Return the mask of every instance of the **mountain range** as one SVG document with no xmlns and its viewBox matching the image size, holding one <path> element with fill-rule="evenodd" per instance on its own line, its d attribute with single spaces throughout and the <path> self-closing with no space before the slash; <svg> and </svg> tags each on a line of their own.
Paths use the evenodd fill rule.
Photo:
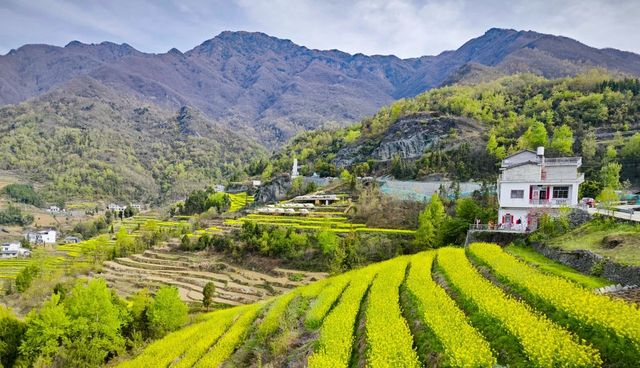
<svg viewBox="0 0 640 368">
<path fill-rule="evenodd" d="M 438 55 L 406 59 L 390 56 L 350 54 L 335 50 L 315 50 L 261 33 L 226 31 L 186 52 L 172 49 L 162 55 L 141 52 L 126 44 L 102 43 L 89 45 L 74 40 L 64 47 L 45 45 L 25 45 L 0 57 L 0 105 L 16 104 L 35 97 L 46 98 L 48 91 L 59 90 L 54 96 L 77 93 L 79 84 L 102 84 L 95 91 L 103 90 L 176 112 L 185 106 L 199 111 L 211 126 L 229 129 L 256 140 L 270 149 L 274 149 L 300 131 L 314 129 L 330 123 L 342 125 L 356 121 L 394 100 L 414 96 L 426 90 L 446 84 L 470 82 L 507 74 L 529 72 L 552 78 L 574 75 L 584 70 L 596 67 L 631 75 L 640 75 L 640 55 L 613 49 L 596 49 L 569 38 L 532 32 L 493 28 L 480 37 L 469 40 L 457 50 L 443 52 Z"/>
</svg>

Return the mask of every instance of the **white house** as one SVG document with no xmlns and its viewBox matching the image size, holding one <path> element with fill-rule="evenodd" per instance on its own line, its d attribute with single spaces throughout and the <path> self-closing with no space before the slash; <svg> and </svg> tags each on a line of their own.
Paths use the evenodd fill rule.
<svg viewBox="0 0 640 368">
<path fill-rule="evenodd" d="M 578 169 L 582 163 L 581 157 L 544 158 L 544 147 L 539 147 L 536 152 L 525 150 L 507 157 L 502 162 L 497 183 L 497 189 L 499 204 L 498 227 L 503 229 L 530 230 L 537 228 L 539 216 L 543 213 L 555 214 L 561 206 L 576 206 L 578 202 L 578 193 L 579 185 L 584 182 L 584 174 L 579 173 Z"/>
<path fill-rule="evenodd" d="M 112 203 L 107 206 L 107 208 L 108 210 L 117 212 L 122 211 L 124 211 L 126 208 L 126 206 L 121 206 L 117 204 Z"/>
<path fill-rule="evenodd" d="M 31 255 L 31 250 L 24 248 L 22 248 L 20 243 L 13 242 L 15 243 L 4 243 L 0 245 L 0 258 L 7 258 L 28 257 Z"/>
<path fill-rule="evenodd" d="M 50 206 L 48 210 L 47 208 L 47 212 L 52 213 L 58 213 L 65 210 L 59 208 L 58 206 Z"/>
<path fill-rule="evenodd" d="M 51 229 L 46 230 L 29 232 L 24 234 L 24 238 L 30 242 L 28 243 L 35 244 L 56 244 L 57 232 L 58 231 Z"/>
</svg>

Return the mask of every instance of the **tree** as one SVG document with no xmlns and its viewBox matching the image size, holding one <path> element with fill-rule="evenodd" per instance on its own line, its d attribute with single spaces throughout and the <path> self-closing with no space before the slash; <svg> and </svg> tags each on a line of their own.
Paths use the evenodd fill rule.
<svg viewBox="0 0 640 368">
<path fill-rule="evenodd" d="M 187 322 L 188 307 L 180 298 L 177 287 L 172 286 L 163 286 L 158 289 L 153 302 L 147 310 L 147 317 L 149 324 L 149 328 L 151 335 L 157 338 L 164 336 L 167 333 L 176 330 Z"/>
<path fill-rule="evenodd" d="M 20 344 L 26 329 L 26 324 L 16 318 L 14 314 L 7 308 L 1 305 L 0 306 L 0 367 L 13 367 L 15 362 L 18 357 Z"/>
<path fill-rule="evenodd" d="M 116 235 L 115 247 L 114 248 L 115 257 L 126 256 L 135 249 L 135 238 L 131 235 L 130 235 L 125 227 L 121 227 Z"/>
<path fill-rule="evenodd" d="M 476 219 L 484 220 L 484 214 L 482 209 L 474 199 L 470 198 L 461 198 L 456 201 L 456 217 L 465 221 L 466 224 L 470 224 L 475 223 Z"/>
<path fill-rule="evenodd" d="M 148 322 L 146 314 L 153 301 L 148 289 L 142 289 L 132 296 L 129 301 L 129 311 L 131 318 L 131 323 L 127 326 L 128 330 L 126 335 L 130 336 L 134 336 L 139 333 L 143 339 L 149 336 Z"/>
<path fill-rule="evenodd" d="M 540 146 L 544 146 L 548 143 L 548 138 L 546 129 L 543 123 L 538 121 L 534 121 L 521 138 L 521 146 L 524 148 L 535 149 Z"/>
<path fill-rule="evenodd" d="M 418 228 L 416 232 L 416 245 L 420 247 L 433 248 L 440 245 L 440 234 L 438 232 L 440 229 L 442 224 L 446 218 L 446 214 L 444 210 L 444 206 L 440 198 L 437 193 L 434 192 L 429 203 L 423 212 L 419 215 L 418 224 Z"/>
<path fill-rule="evenodd" d="M 613 202 L 620 200 L 614 189 L 610 187 L 605 187 L 602 191 L 596 198 L 599 202 L 601 202 L 604 204 L 605 208 L 610 209 L 612 206 Z"/>
<path fill-rule="evenodd" d="M 637 169 L 640 164 L 640 133 L 636 133 L 629 139 L 626 145 L 622 148 L 621 153 L 621 161 L 623 164 L 622 173 L 624 178 L 628 179 L 633 181 L 640 180 L 640 170 Z"/>
<path fill-rule="evenodd" d="M 203 289 L 203 306 L 208 310 L 213 301 L 213 299 L 215 292 L 215 284 L 212 282 L 208 282 Z"/>
<path fill-rule="evenodd" d="M 608 145 L 606 148 L 604 160 L 604 162 L 608 163 L 614 161 L 617 157 L 617 151 L 614 145 Z"/>
<path fill-rule="evenodd" d="M 26 320 L 27 328 L 19 348 L 21 354 L 31 365 L 50 366 L 60 349 L 60 346 L 66 339 L 65 335 L 70 323 L 63 306 L 60 302 L 60 296 L 54 293 L 49 301 L 45 302 L 39 311 L 33 310 L 27 315 Z"/>
<path fill-rule="evenodd" d="M 617 163 L 611 162 L 606 164 L 601 168 L 600 173 L 600 181 L 603 187 L 607 187 L 617 189 L 620 187 L 620 177 L 621 165 Z"/>
<path fill-rule="evenodd" d="M 103 279 L 97 278 L 87 282 L 83 280 L 78 282 L 64 303 L 65 309 L 70 322 L 67 332 L 67 337 L 64 341 L 65 352 L 64 356 L 65 366 L 86 367 L 97 367 L 103 365 L 109 355 L 115 355 L 124 350 L 125 342 L 121 334 L 125 312 L 121 307 L 117 298 L 107 286 Z"/>
<path fill-rule="evenodd" d="M 590 160 L 595 156 L 597 148 L 597 144 L 596 137 L 594 132 L 591 128 L 585 135 L 582 140 L 581 144 L 581 148 L 582 156 L 585 160 Z"/>
<path fill-rule="evenodd" d="M 30 264 L 21 270 L 16 277 L 15 281 L 16 289 L 19 293 L 26 291 L 31 285 L 33 279 L 39 276 L 41 271 L 39 267 L 34 264 Z"/>
<path fill-rule="evenodd" d="M 324 255 L 334 252 L 339 245 L 339 239 L 337 235 L 329 230 L 323 229 L 317 235 L 318 246 Z"/>
<path fill-rule="evenodd" d="M 495 150 L 497 149 L 498 145 L 495 133 L 491 132 L 486 146 L 487 153 L 492 154 L 490 155 L 495 155 Z"/>
<path fill-rule="evenodd" d="M 274 169 L 272 164 L 270 163 L 268 163 L 265 167 L 261 174 L 261 180 L 264 182 L 268 181 L 272 176 L 273 175 L 273 171 Z"/>
<path fill-rule="evenodd" d="M 572 130 L 566 125 L 562 125 L 553 129 L 553 135 L 550 146 L 553 150 L 562 155 L 573 155 L 573 148 L 574 139 Z"/>
</svg>

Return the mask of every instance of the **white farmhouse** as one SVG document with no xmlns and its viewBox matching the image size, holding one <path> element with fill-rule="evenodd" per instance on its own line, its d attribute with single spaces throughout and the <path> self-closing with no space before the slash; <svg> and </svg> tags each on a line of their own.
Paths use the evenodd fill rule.
<svg viewBox="0 0 640 368">
<path fill-rule="evenodd" d="M 108 205 L 107 208 L 109 211 L 116 211 L 114 212 L 124 211 L 126 208 L 126 206 L 122 206 L 114 203 L 112 203 Z"/>
<path fill-rule="evenodd" d="M 579 185 L 584 182 L 584 174 L 579 173 L 578 169 L 582 163 L 581 157 L 544 158 L 544 147 L 538 147 L 537 152 L 526 150 L 507 157 L 502 161 L 501 172 L 497 182 L 497 190 L 499 203 L 498 228 L 502 229 L 527 230 L 533 230 L 537 228 L 539 216 L 543 213 L 553 214 L 559 208 L 563 206 L 576 206 L 578 202 L 578 193 Z"/>
<path fill-rule="evenodd" d="M 14 242 L 12 243 L 4 243 L 0 245 L 0 258 L 7 258 L 28 257 L 31 255 L 31 250 L 24 248 L 22 248 L 20 243 Z"/>
<path fill-rule="evenodd" d="M 24 238 L 30 242 L 28 243 L 35 244 L 56 244 L 57 232 L 56 230 L 48 229 L 49 230 L 36 231 L 28 232 L 24 234 Z"/>
</svg>

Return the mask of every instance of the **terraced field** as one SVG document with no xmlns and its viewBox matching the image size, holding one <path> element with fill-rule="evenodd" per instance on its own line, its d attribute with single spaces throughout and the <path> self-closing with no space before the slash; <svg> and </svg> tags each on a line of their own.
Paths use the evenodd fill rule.
<svg viewBox="0 0 640 368">
<path fill-rule="evenodd" d="M 421 366 L 472 367 L 636 367 L 640 359 L 640 310 L 636 305 L 595 293 L 570 279 L 530 265 L 507 253 L 494 244 L 474 243 L 468 249 L 446 248 L 393 259 L 297 288 L 287 294 L 260 302 L 203 315 L 197 323 L 153 343 L 133 360 L 123 363 L 120 367 L 216 367 L 220 366 L 357 367 L 417 367 Z"/>
<path fill-rule="evenodd" d="M 254 197 L 243 192 L 235 194 L 228 193 L 231 203 L 230 208 L 229 206 L 228 212 L 235 212 L 244 207 L 250 205 L 254 202 Z"/>
<path fill-rule="evenodd" d="M 3 280 L 13 280 L 21 270 L 30 264 L 35 264 L 45 271 L 60 270 L 68 270 L 72 267 L 79 268 L 91 266 L 97 259 L 105 259 L 116 243 L 111 234 L 104 234 L 75 244 L 62 244 L 49 248 L 36 248 L 31 258 L 21 259 L 0 259 L 0 290 L 4 285 Z M 185 229 L 190 231 L 191 225 L 186 221 L 159 221 L 153 216 L 137 216 L 114 223 L 116 233 L 121 228 L 125 228 L 134 237 L 140 236 L 141 231 L 159 230 L 168 232 L 177 236 Z M 216 233 L 218 229 L 211 228 L 200 230 L 200 233 Z"/>
<path fill-rule="evenodd" d="M 196 303 L 202 301 L 202 291 L 207 282 L 214 282 L 216 289 L 215 302 L 233 306 L 251 303 L 284 293 L 292 288 L 324 278 L 327 274 L 319 273 L 309 273 L 280 269 L 275 270 L 276 276 L 238 268 L 223 262 L 216 258 L 205 254 L 175 252 L 168 249 L 153 249 L 140 254 L 105 262 L 100 276 L 122 296 L 128 296 L 143 288 L 155 289 L 159 286 L 169 284 L 177 287 L 183 301 Z"/>
<path fill-rule="evenodd" d="M 416 231 L 412 230 L 383 228 L 373 228 L 369 227 L 365 224 L 349 222 L 349 220 L 340 209 L 344 211 L 344 208 L 329 207 L 323 206 L 311 210 L 306 215 L 299 212 L 295 213 L 269 214 L 254 213 L 237 219 L 228 219 L 224 221 L 224 225 L 237 226 L 241 226 L 244 222 L 251 221 L 259 224 L 286 227 L 293 227 L 297 229 L 308 230 L 326 230 L 338 233 L 360 232 L 367 233 L 388 233 L 410 235 L 414 235 Z"/>
</svg>

